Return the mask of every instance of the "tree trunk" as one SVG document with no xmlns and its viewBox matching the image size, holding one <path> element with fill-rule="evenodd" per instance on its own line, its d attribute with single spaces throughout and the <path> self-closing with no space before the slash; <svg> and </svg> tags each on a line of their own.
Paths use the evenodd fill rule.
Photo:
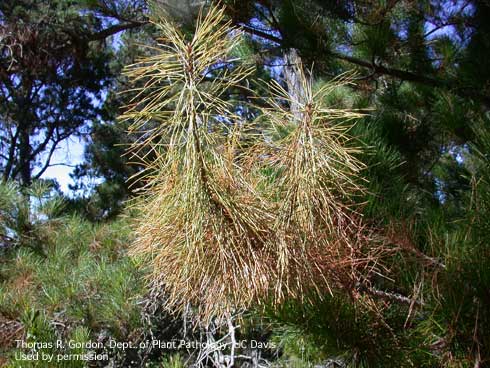
<svg viewBox="0 0 490 368">
<path fill-rule="evenodd" d="M 28 186 L 32 183 L 31 172 L 31 164 L 30 159 L 31 153 L 30 136 L 28 126 L 23 124 L 19 127 L 20 131 L 19 142 L 19 163 L 18 161 L 20 179 L 22 186 Z"/>
<path fill-rule="evenodd" d="M 32 181 L 31 174 L 31 155 L 32 151 L 30 139 L 32 120 L 29 111 L 30 99 L 24 96 L 29 95 L 31 84 L 27 82 L 22 84 L 24 91 L 29 91 L 18 96 L 17 107 L 18 109 L 16 115 L 18 126 L 17 126 L 19 138 L 17 167 L 12 171 L 11 179 L 19 179 L 22 186 L 26 187 L 30 185 Z"/>
</svg>

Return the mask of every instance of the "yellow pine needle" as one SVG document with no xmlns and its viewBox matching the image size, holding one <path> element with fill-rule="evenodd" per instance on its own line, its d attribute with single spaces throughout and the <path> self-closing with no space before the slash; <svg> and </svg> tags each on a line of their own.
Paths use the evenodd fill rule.
<svg viewBox="0 0 490 368">
<path fill-rule="evenodd" d="M 181 312 L 189 302 L 197 307 L 197 314 L 203 322 L 230 312 L 235 308 L 245 307 L 268 292 L 270 279 L 266 277 L 270 269 L 271 258 L 263 244 L 273 236 L 270 225 L 274 219 L 259 195 L 245 180 L 242 169 L 235 164 L 233 152 L 237 133 L 223 122 L 240 119 L 233 114 L 231 104 L 220 97 L 229 89 L 237 85 L 251 73 L 251 69 L 238 65 L 229 70 L 219 67 L 229 62 L 227 56 L 238 41 L 239 32 L 230 32 L 229 23 L 224 21 L 223 9 L 214 7 L 199 17 L 194 35 L 189 41 L 166 19 L 155 20 L 155 24 L 162 33 L 158 49 L 150 56 L 127 68 L 126 75 L 134 82 L 143 82 L 141 87 L 132 90 L 137 94 L 122 119 L 131 119 L 131 130 L 140 131 L 148 125 L 158 123 L 157 128 L 147 130 L 146 137 L 135 144 L 133 150 L 138 153 L 159 143 L 164 149 L 155 149 L 157 161 L 149 163 L 143 195 L 134 203 L 141 214 L 135 223 L 137 238 L 131 253 L 149 261 L 154 271 L 150 277 L 154 286 L 164 288 L 168 294 L 168 308 Z M 208 77 L 209 70 L 214 70 L 212 79 Z"/>
<path fill-rule="evenodd" d="M 346 288 L 355 283 L 355 279 L 363 278 L 364 264 L 371 262 L 371 258 L 365 258 L 366 247 L 373 246 L 363 227 L 360 217 L 353 207 L 355 195 L 363 192 L 360 175 L 364 166 L 355 156 L 359 149 L 349 144 L 347 121 L 363 117 L 358 111 L 330 108 L 325 102 L 327 96 L 341 86 L 351 83 L 348 75 L 343 75 L 315 91 L 310 80 L 300 66 L 296 72 L 301 85 L 301 93 L 291 95 L 276 80 L 270 83 L 271 96 L 268 100 L 268 107 L 261 110 L 270 127 L 267 141 L 258 145 L 254 157 L 259 166 L 254 172 L 267 168 L 276 173 L 275 180 L 265 190 L 275 193 L 272 197 L 279 198 L 274 226 L 278 238 L 268 244 L 276 256 L 278 278 L 275 291 L 276 298 L 279 302 L 283 297 L 302 296 L 317 292 L 321 296 L 326 291 L 332 293 L 331 287 Z"/>
<path fill-rule="evenodd" d="M 363 190 L 358 183 L 363 166 L 355 157 L 358 149 L 349 145 L 345 121 L 361 117 L 357 111 L 335 109 L 325 105 L 324 99 L 337 88 L 351 82 L 346 75 L 316 91 L 303 71 L 299 69 L 304 96 L 295 102 L 278 82 L 270 84 L 272 95 L 262 112 L 271 133 L 264 142 L 257 144 L 262 135 L 240 123 L 229 124 L 243 119 L 234 114 L 232 103 L 223 98 L 228 89 L 239 86 L 253 71 L 233 60 L 231 69 L 229 56 L 241 35 L 225 21 L 223 8 L 211 7 L 205 14 L 201 12 L 193 35 L 189 40 L 166 17 L 152 20 L 162 35 L 157 46 L 150 49 L 152 54 L 127 67 L 125 74 L 137 86 L 129 91 L 135 95 L 121 119 L 131 121 L 130 132 L 144 132 L 130 150 L 146 164 L 142 194 L 132 205 L 140 212 L 135 221 L 136 240 L 131 254 L 144 260 L 151 266 L 150 280 L 153 287 L 166 290 L 169 310 L 181 312 L 190 304 L 195 306 L 198 319 L 205 324 L 213 318 L 269 301 L 279 303 L 286 298 L 306 298 L 313 293 L 321 295 L 335 288 L 347 288 L 360 278 L 376 256 L 376 251 L 364 251 L 369 238 L 353 206 L 352 196 Z M 260 179 L 259 172 L 270 168 L 278 174 L 272 184 Z M 291 130 L 283 138 L 272 139 L 281 129 Z M 241 147 L 241 142 L 249 138 L 252 148 Z M 299 111 L 290 111 L 283 102 L 299 107 Z M 148 162 L 148 149 L 156 155 L 156 160 Z"/>
</svg>

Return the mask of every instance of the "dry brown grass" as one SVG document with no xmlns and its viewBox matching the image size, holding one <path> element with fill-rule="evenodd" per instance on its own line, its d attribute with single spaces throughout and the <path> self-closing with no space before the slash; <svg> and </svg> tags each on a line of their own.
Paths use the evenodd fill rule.
<svg viewBox="0 0 490 368">
<path fill-rule="evenodd" d="M 127 75 L 135 82 L 144 82 L 143 86 L 132 91 L 136 96 L 123 118 L 132 120 L 131 131 L 144 131 L 150 122 L 158 122 L 157 128 L 148 129 L 142 139 L 133 145 L 132 152 L 136 155 L 148 146 L 156 152 L 158 160 L 147 163 L 146 185 L 134 205 L 140 213 L 135 224 L 136 238 L 131 254 L 148 262 L 152 270 L 150 280 L 154 288 L 163 288 L 168 295 L 167 308 L 181 312 L 189 304 L 196 306 L 196 314 L 203 323 L 264 301 L 278 303 L 288 297 L 303 298 L 315 291 L 321 295 L 332 288 L 353 289 L 355 283 L 376 268 L 377 251 L 366 249 L 369 236 L 353 206 L 352 196 L 363 189 L 358 184 L 362 164 L 355 159 L 356 150 L 347 137 L 348 127 L 336 122 L 359 118 L 358 112 L 324 107 L 325 97 L 339 86 L 350 82 L 348 78 L 342 78 L 314 92 L 310 80 L 298 69 L 305 93 L 301 101 L 294 101 L 301 111 L 291 111 L 285 106 L 292 106 L 287 93 L 278 83 L 273 83 L 267 109 L 262 109 L 265 124 L 270 127 L 269 132 L 246 137 L 256 143 L 244 151 L 239 144 L 247 130 L 241 128 L 246 124 L 234 112 L 230 102 L 222 98 L 229 89 L 235 87 L 250 75 L 251 69 L 238 65 L 230 69 L 222 67 L 239 38 L 239 31 L 230 29 L 222 9 L 215 7 L 199 18 L 193 38 L 188 41 L 169 20 L 162 18 L 154 21 L 163 36 L 152 55 L 127 68 Z M 276 177 L 272 182 L 263 175 L 264 169 L 274 170 Z M 279 139 L 274 139 L 274 132 L 284 128 L 289 132 Z M 207 72 L 217 68 L 217 74 L 210 78 Z"/>
</svg>

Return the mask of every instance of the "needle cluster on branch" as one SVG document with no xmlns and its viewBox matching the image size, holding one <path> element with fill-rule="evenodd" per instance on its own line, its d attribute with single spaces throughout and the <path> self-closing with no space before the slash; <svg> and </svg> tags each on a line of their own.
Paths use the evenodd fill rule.
<svg viewBox="0 0 490 368">
<path fill-rule="evenodd" d="M 152 269 L 151 280 L 154 287 L 165 289 L 168 294 L 168 308 L 182 311 L 189 303 L 195 306 L 200 320 L 206 324 L 213 317 L 226 316 L 237 310 L 265 302 L 279 303 L 288 298 L 308 299 L 308 295 L 323 295 L 336 289 L 352 292 L 354 285 L 375 271 L 379 253 L 355 210 L 355 195 L 362 191 L 360 172 L 362 165 L 355 157 L 357 150 L 348 137 L 349 121 L 362 116 L 354 111 L 329 108 L 325 102 L 326 97 L 340 86 L 350 83 L 348 78 L 344 76 L 316 91 L 302 69 L 297 69 L 303 92 L 296 102 L 278 82 L 270 83 L 266 107 L 259 107 L 262 130 L 248 129 L 249 124 L 224 97 L 231 88 L 242 86 L 253 71 L 250 67 L 230 62 L 230 54 L 240 40 L 240 32 L 225 21 L 223 8 L 212 7 L 198 19 L 194 35 L 188 40 L 165 16 L 152 21 L 163 34 L 152 54 L 127 68 L 127 77 L 143 85 L 131 91 L 135 96 L 122 118 L 132 121 L 130 131 L 146 132 L 130 149 L 136 156 L 150 147 L 158 158 L 151 162 L 140 156 L 147 166 L 143 193 L 133 204 L 140 212 L 136 224 L 137 239 L 132 254 L 149 262 Z M 243 141 L 250 142 L 244 149 Z"/>
</svg>

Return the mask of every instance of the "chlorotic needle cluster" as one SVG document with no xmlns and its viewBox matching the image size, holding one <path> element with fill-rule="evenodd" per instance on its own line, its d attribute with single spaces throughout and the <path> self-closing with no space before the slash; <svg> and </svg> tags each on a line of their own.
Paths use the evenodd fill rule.
<svg viewBox="0 0 490 368">
<path fill-rule="evenodd" d="M 325 97 L 341 85 L 349 83 L 348 77 L 341 78 L 316 91 L 300 66 L 298 72 L 303 90 L 297 102 L 277 81 L 269 84 L 270 96 L 264 99 L 266 107 L 255 107 L 260 113 L 262 132 L 247 128 L 248 124 L 225 96 L 231 89 L 243 89 L 253 70 L 230 56 L 239 41 L 240 32 L 230 27 L 221 8 L 213 7 L 199 16 L 193 37 L 187 39 L 171 21 L 163 17 L 153 21 L 162 34 L 151 55 L 128 67 L 126 74 L 134 84 L 139 83 L 132 103 L 122 118 L 132 120 L 131 131 L 145 132 L 130 150 L 144 160 L 143 152 L 152 150 L 158 159 L 147 163 L 144 192 L 134 201 L 139 213 L 135 225 L 137 237 L 131 252 L 151 265 L 151 285 L 164 290 L 168 296 L 167 308 L 181 312 L 189 304 L 195 307 L 196 315 L 203 322 L 267 301 L 276 304 L 289 297 L 299 298 L 352 287 L 376 257 L 376 251 L 365 250 L 367 236 L 357 213 L 350 205 L 352 196 L 361 190 L 359 176 L 362 164 L 355 159 L 356 150 L 349 141 L 345 122 L 360 117 L 358 112 L 325 107 Z"/>
</svg>

